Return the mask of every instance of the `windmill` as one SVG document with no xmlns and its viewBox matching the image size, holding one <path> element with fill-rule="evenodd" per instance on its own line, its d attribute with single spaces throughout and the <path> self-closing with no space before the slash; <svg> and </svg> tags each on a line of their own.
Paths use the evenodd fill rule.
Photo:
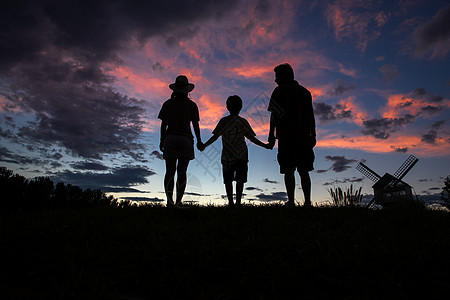
<svg viewBox="0 0 450 300">
<path fill-rule="evenodd" d="M 412 187 L 408 184 L 401 180 L 412 168 L 416 164 L 418 160 L 414 155 L 410 155 L 397 171 L 393 175 L 386 173 L 382 177 L 361 162 L 355 168 L 372 181 L 375 182 L 373 186 L 374 192 L 374 198 L 368 203 L 366 207 L 370 207 L 374 204 L 376 204 L 384 206 L 395 202 L 407 200 L 413 200 Z"/>
</svg>

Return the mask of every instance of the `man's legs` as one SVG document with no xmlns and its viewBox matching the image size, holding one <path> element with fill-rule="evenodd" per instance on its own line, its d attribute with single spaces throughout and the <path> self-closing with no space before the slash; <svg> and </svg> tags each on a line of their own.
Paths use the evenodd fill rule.
<svg viewBox="0 0 450 300">
<path fill-rule="evenodd" d="M 182 198 L 184 194 L 186 186 L 187 178 L 187 170 L 190 160 L 188 159 L 182 158 L 184 159 L 178 159 L 177 172 L 177 183 L 176 181 L 177 193 L 176 204 L 181 204 Z"/>
<path fill-rule="evenodd" d="M 164 186 L 167 199 L 167 205 L 169 206 L 174 204 L 173 199 L 174 182 L 174 178 L 176 170 L 176 159 L 171 158 L 169 159 L 165 159 L 166 165 L 166 171 L 164 181 Z"/>
<path fill-rule="evenodd" d="M 230 206 L 234 204 L 233 201 L 233 186 L 232 181 L 225 181 L 224 184 L 225 184 L 225 188 L 228 200 Z"/>
<path fill-rule="evenodd" d="M 311 206 L 311 180 L 308 171 L 299 171 L 299 174 L 301 179 L 301 183 L 303 191 L 305 201 L 304 206 L 307 207 Z"/>
<path fill-rule="evenodd" d="M 289 171 L 285 173 L 284 178 L 286 190 L 288 198 L 288 202 L 285 204 L 290 205 L 295 205 L 295 171 Z"/>
</svg>

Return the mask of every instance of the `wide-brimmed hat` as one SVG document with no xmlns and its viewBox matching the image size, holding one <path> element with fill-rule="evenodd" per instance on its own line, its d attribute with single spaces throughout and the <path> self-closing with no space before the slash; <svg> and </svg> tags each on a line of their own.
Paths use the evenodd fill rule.
<svg viewBox="0 0 450 300">
<path fill-rule="evenodd" d="M 193 90 L 195 86 L 194 84 L 190 83 L 189 84 L 188 78 L 184 75 L 178 75 L 175 81 L 176 82 L 169 85 L 169 88 L 175 92 L 187 93 Z"/>
</svg>

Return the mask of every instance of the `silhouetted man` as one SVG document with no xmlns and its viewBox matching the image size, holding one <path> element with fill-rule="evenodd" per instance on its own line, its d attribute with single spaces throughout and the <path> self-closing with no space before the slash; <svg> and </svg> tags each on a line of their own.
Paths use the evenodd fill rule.
<svg viewBox="0 0 450 300">
<path fill-rule="evenodd" d="M 311 183 L 309 171 L 313 170 L 314 156 L 313 148 L 316 143 L 315 121 L 312 104 L 312 97 L 310 92 L 304 87 L 294 80 L 294 73 L 292 67 L 286 63 L 275 67 L 275 81 L 278 85 L 274 90 L 271 96 L 268 109 L 271 113 L 269 137 L 269 144 L 272 148 L 275 143 L 275 139 L 278 139 L 278 152 L 277 159 L 280 166 L 280 173 L 284 174 L 284 178 L 288 199 L 287 206 L 295 206 L 294 198 L 295 186 L 295 170 L 299 172 L 302 187 L 305 200 L 304 206 L 311 206 Z"/>
</svg>

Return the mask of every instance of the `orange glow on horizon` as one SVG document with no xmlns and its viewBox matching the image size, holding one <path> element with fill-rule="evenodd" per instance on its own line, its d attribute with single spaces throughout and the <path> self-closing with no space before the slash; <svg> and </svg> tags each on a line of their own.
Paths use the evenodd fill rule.
<svg viewBox="0 0 450 300">
<path fill-rule="evenodd" d="M 377 139 L 371 136 L 357 136 L 348 138 L 344 138 L 340 135 L 329 135 L 323 138 L 318 138 L 317 147 L 324 148 L 333 148 L 346 149 L 361 150 L 374 153 L 392 153 L 396 147 L 401 148 L 408 148 L 408 152 L 415 153 L 422 156 L 446 156 L 450 151 L 450 143 L 449 143 L 442 139 L 436 141 L 436 144 L 429 144 L 422 142 L 420 137 L 416 136 L 392 136 L 388 139 Z"/>
</svg>

